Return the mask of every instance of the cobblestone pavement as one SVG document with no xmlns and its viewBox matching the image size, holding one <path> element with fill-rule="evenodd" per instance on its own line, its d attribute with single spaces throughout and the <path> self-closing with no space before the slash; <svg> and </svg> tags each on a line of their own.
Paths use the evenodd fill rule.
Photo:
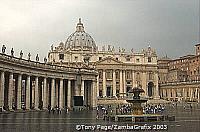
<svg viewBox="0 0 200 132">
<path fill-rule="evenodd" d="M 0 113 L 0 131 L 3 132 L 55 132 L 71 132 L 80 130 L 84 131 L 88 129 L 87 131 L 103 131 L 107 129 L 109 130 L 116 131 L 117 128 L 120 131 L 130 131 L 131 127 L 135 130 L 144 128 L 143 132 L 144 131 L 150 131 L 148 132 L 154 131 L 155 127 L 157 131 L 180 132 L 200 132 L 200 108 L 196 106 L 191 109 L 187 107 L 185 109 L 180 104 L 176 107 L 168 106 L 167 110 L 170 115 L 176 115 L 176 121 L 155 122 L 139 123 L 135 124 L 131 122 L 113 122 L 105 121 L 101 119 L 96 119 L 96 111 L 74 112 L 64 113 L 64 112 L 60 114 L 54 113 L 49 114 L 47 111 L 33 112 L 20 112 Z M 163 130 L 166 126 L 168 130 Z M 147 129 L 150 128 L 152 129 Z"/>
</svg>

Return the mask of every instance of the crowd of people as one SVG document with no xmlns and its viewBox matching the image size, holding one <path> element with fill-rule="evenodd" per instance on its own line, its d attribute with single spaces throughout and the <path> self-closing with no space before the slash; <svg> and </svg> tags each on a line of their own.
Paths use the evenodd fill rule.
<svg viewBox="0 0 200 132">
<path fill-rule="evenodd" d="M 156 105 L 152 105 L 148 104 L 149 105 L 144 106 L 143 111 L 143 113 L 147 114 L 151 114 L 162 113 L 165 111 L 165 106 L 160 104 Z"/>
<path fill-rule="evenodd" d="M 62 112 L 61 108 L 57 107 L 59 106 L 52 107 L 49 105 L 48 104 L 48 109 L 49 115 L 52 111 L 53 114 L 57 112 L 57 114 L 61 114 Z M 65 111 L 67 114 L 69 110 L 66 106 Z"/>
<path fill-rule="evenodd" d="M 127 105 L 120 105 L 113 107 L 115 106 L 108 105 L 106 106 L 102 105 L 98 105 L 96 110 L 98 111 L 96 112 L 97 114 L 96 118 L 100 118 L 100 117 L 104 118 L 105 116 L 109 116 L 113 114 L 117 114 L 121 115 L 126 114 L 131 114 L 133 112 L 132 107 L 130 104 L 125 104 Z M 149 105 L 145 105 L 143 108 L 143 113 L 146 114 L 158 114 L 156 113 L 162 114 L 165 110 L 165 105 L 157 104 L 159 105 L 153 105 L 147 104 Z"/>
</svg>

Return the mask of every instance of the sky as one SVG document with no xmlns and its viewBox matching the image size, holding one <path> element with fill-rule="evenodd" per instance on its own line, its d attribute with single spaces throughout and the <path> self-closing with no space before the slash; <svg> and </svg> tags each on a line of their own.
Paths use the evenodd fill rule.
<svg viewBox="0 0 200 132">
<path fill-rule="evenodd" d="M 41 59 L 47 55 L 51 45 L 57 46 L 61 41 L 65 42 L 70 34 L 74 32 L 79 18 L 81 18 L 85 28 L 85 31 L 91 35 L 95 41 L 97 46 L 101 47 L 104 45 L 114 45 L 116 48 L 121 47 L 125 48 L 128 52 L 133 48 L 135 52 L 139 52 L 143 49 L 147 48 L 149 45 L 156 50 L 158 57 L 167 56 L 171 58 L 175 58 L 189 54 L 195 54 L 194 45 L 200 43 L 199 26 L 199 17 L 200 13 L 199 6 L 199 0 L 55 0 L 19 0 L 15 1 L 11 0 L 1 0 L 0 5 L 0 46 L 5 44 L 7 48 L 6 51 L 9 55 L 11 48 L 14 48 L 15 56 L 19 56 L 19 52 L 22 50 L 24 54 L 24 58 L 26 58 L 29 51 L 32 55 L 31 59 L 35 59 L 35 55 L 38 53 Z"/>
</svg>

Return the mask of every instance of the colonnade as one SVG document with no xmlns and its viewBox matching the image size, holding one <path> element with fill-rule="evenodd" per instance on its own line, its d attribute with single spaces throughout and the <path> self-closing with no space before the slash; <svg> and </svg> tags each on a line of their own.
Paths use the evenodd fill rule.
<svg viewBox="0 0 200 132">
<path fill-rule="evenodd" d="M 180 87 L 180 88 L 176 86 L 175 88 L 175 86 L 170 88 L 161 88 L 160 90 L 160 94 L 163 99 L 171 100 L 176 101 L 195 101 L 199 102 L 200 100 L 200 87 L 197 85 L 193 87 Z"/>
<path fill-rule="evenodd" d="M 88 105 L 91 107 L 96 107 L 96 81 L 86 80 L 81 79 L 81 82 L 79 87 L 77 82 L 77 80 L 70 79 L 66 78 L 55 78 L 51 76 L 47 76 L 33 75 L 29 73 L 25 73 L 6 71 L 0 71 L 0 107 L 4 107 L 4 109 L 9 110 L 14 110 L 27 109 L 25 110 L 34 109 L 38 110 L 41 109 L 47 109 L 49 106 L 54 107 L 58 107 L 62 109 L 67 108 L 65 107 L 71 108 L 74 106 L 74 102 L 73 97 L 76 96 L 83 96 L 84 105 Z"/>
</svg>

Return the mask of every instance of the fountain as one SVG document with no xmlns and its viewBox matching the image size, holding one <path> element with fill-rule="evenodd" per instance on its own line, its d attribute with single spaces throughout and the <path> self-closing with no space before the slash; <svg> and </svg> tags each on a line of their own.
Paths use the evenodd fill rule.
<svg viewBox="0 0 200 132">
<path fill-rule="evenodd" d="M 128 99 L 126 100 L 127 102 L 132 104 L 132 108 L 133 112 L 132 115 L 142 115 L 143 113 L 143 107 L 141 105 L 142 103 L 146 103 L 147 101 L 147 99 L 141 99 L 140 97 L 140 93 L 144 93 L 144 90 L 140 88 L 136 87 L 132 89 L 127 93 L 133 93 L 134 95 L 132 99 Z"/>
<path fill-rule="evenodd" d="M 147 99 L 146 98 L 142 98 L 141 99 L 140 94 L 145 92 L 144 91 L 142 88 L 136 87 L 134 88 L 133 88 L 127 93 L 132 94 L 133 94 L 133 97 L 131 98 L 127 98 L 126 100 L 127 102 L 132 104 L 132 111 L 134 111 L 130 114 L 129 114 L 121 115 L 123 114 L 117 115 L 115 115 L 114 118 L 115 121 L 124 121 L 141 122 L 157 121 L 161 121 L 165 120 L 165 116 L 160 114 L 144 114 L 143 111 L 142 103 L 146 103 L 147 101 Z"/>
</svg>

